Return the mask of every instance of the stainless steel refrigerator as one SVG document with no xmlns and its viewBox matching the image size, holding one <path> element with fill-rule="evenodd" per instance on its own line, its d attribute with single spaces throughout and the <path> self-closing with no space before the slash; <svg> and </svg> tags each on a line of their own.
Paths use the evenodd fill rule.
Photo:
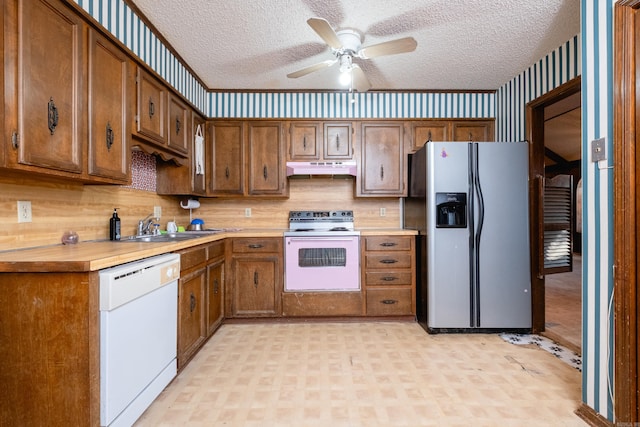
<svg viewBox="0 0 640 427">
<path fill-rule="evenodd" d="M 417 260 L 417 319 L 428 332 L 466 332 L 531 331 L 531 306 L 528 180 L 528 144 L 524 142 L 427 142 L 424 147 L 409 157 L 409 196 L 404 199 L 404 228 L 418 230 Z"/>
</svg>

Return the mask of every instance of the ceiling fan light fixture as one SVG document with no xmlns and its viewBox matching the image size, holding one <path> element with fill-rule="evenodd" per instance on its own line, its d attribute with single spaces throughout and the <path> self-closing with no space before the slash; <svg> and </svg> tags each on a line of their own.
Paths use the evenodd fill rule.
<svg viewBox="0 0 640 427">
<path fill-rule="evenodd" d="M 351 70 L 347 70 L 345 71 L 340 73 L 339 80 L 340 84 L 344 86 L 348 86 L 350 85 L 352 81 L 352 77 Z"/>
<path fill-rule="evenodd" d="M 339 57 L 340 68 L 340 72 L 343 74 L 351 71 L 352 67 L 353 67 L 352 56 L 349 54 L 344 54 Z"/>
</svg>

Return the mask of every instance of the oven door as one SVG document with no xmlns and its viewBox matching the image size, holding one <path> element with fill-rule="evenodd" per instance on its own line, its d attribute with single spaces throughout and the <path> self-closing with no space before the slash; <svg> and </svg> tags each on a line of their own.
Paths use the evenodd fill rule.
<svg viewBox="0 0 640 427">
<path fill-rule="evenodd" d="M 359 235 L 342 236 L 317 236 L 285 237 L 285 292 L 314 291 L 356 291 L 360 289 L 359 258 Z"/>
</svg>

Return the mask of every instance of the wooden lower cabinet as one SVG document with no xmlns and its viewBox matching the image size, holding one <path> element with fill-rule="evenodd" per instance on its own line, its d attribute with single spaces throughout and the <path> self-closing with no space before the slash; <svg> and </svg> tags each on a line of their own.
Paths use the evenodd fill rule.
<svg viewBox="0 0 640 427">
<path fill-rule="evenodd" d="M 99 272 L 55 273 L 40 273 L 0 273 L 0 362 L 0 426 L 100 426 L 100 399 Z"/>
<path fill-rule="evenodd" d="M 219 241 L 207 245 L 203 245 L 181 251 L 181 275 L 178 287 L 178 370 L 182 370 L 190 360 L 219 326 L 222 322 L 224 282 L 224 265 L 225 241 Z"/>
<path fill-rule="evenodd" d="M 206 333 L 204 324 L 205 304 L 206 272 L 206 268 L 200 268 L 185 275 L 181 274 L 178 289 L 178 369 L 182 369 L 203 343 L 206 337 Z"/>
<path fill-rule="evenodd" d="M 230 284 L 227 294 L 227 303 L 225 309 L 225 317 L 234 318 L 243 317 L 247 318 L 256 317 L 276 317 L 281 315 L 281 295 L 283 284 L 283 245 L 282 238 L 237 238 L 232 240 L 231 248 Z"/>
<path fill-rule="evenodd" d="M 411 236 L 365 236 L 361 245 L 362 251 L 362 269 L 363 285 L 366 295 L 366 316 L 402 316 L 415 315 L 416 306 L 415 295 L 415 238 Z"/>
</svg>

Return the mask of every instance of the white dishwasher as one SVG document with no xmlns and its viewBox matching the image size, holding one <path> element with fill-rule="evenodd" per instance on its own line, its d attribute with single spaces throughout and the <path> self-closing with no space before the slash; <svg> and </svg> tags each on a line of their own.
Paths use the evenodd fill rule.
<svg viewBox="0 0 640 427">
<path fill-rule="evenodd" d="M 148 258 L 100 271 L 100 410 L 101 426 L 131 426 L 177 374 L 176 356 L 177 352 L 177 283 L 180 271 L 180 257 L 176 254 L 168 254 Z"/>
</svg>

